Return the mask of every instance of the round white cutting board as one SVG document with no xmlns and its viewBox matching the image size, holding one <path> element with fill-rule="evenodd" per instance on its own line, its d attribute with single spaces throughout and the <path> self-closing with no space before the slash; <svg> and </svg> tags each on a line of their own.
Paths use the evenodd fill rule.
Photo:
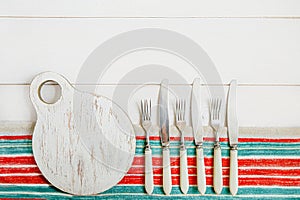
<svg viewBox="0 0 300 200">
<path fill-rule="evenodd" d="M 45 72 L 35 77 L 30 86 L 30 96 L 37 113 L 37 120 L 33 134 L 32 145 L 35 160 L 41 172 L 50 183 L 59 189 L 65 192 L 78 195 L 87 195 L 100 193 L 116 185 L 124 176 L 131 166 L 134 157 L 136 144 L 133 126 L 129 118 L 121 108 L 106 97 L 91 94 L 78 91 L 63 77 L 57 73 L 49 72 Z M 48 81 L 52 81 L 57 82 L 61 89 L 61 96 L 59 100 L 53 104 L 49 104 L 43 101 L 40 94 L 41 86 Z"/>
</svg>

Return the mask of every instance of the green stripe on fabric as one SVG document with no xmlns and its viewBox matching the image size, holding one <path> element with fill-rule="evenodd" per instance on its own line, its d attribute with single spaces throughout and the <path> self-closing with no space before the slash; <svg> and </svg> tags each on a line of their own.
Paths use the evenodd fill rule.
<svg viewBox="0 0 300 200">
<path fill-rule="evenodd" d="M 24 139 L 26 140 L 21 139 L 23 140 L 0 140 L 0 145 L 5 144 L 32 144 L 32 140 Z"/>
<path fill-rule="evenodd" d="M 295 157 L 299 157 L 300 153 L 300 149 L 247 149 L 243 150 L 239 149 L 238 154 L 238 156 L 246 157 L 257 156 L 268 156 L 273 157 L 280 156 Z M 227 151 L 228 153 L 228 157 L 229 155 L 229 151 Z"/>
<path fill-rule="evenodd" d="M 268 150 L 281 151 L 290 151 L 294 153 L 299 153 L 300 147 L 300 143 L 270 143 L 256 142 L 252 142 L 250 143 L 239 143 L 239 149 L 241 152 L 245 150 L 245 151 L 249 151 L 252 153 L 249 155 L 254 155 L 253 150 L 257 150 L 258 154 L 256 155 L 264 155 L 259 152 L 264 151 L 270 151 Z M 17 153 L 16 150 L 12 150 L 2 149 L 3 148 L 12 148 L 20 150 L 20 153 L 30 153 L 25 149 L 30 149 L 31 147 L 31 140 L 2 140 L 4 141 L 0 141 L 0 154 L 4 154 L 5 150 L 6 151 L 14 153 Z M 137 140 L 136 145 L 137 143 L 137 152 L 138 152 L 142 151 L 138 149 L 144 149 L 145 141 L 143 140 Z M 160 141 L 151 141 L 151 144 L 153 149 L 157 149 L 161 148 L 161 146 Z M 180 147 L 180 142 L 176 141 L 172 141 L 170 147 L 175 149 Z M 212 149 L 214 144 L 213 142 L 206 142 L 208 143 L 204 143 L 204 149 Z M 196 147 L 192 141 L 187 141 L 186 144 L 187 148 L 191 149 Z M 221 147 L 224 151 L 229 149 L 228 143 L 224 142 L 221 143 Z M 157 150 L 159 155 L 161 150 Z M 209 156 L 212 153 L 208 152 Z M 283 152 L 282 156 L 283 155 L 287 155 Z M 174 156 L 177 155 L 175 152 Z M 269 153 L 272 154 L 272 152 Z M 278 154 L 273 154 L 276 155 Z"/>
<path fill-rule="evenodd" d="M 210 199 L 228 200 L 232 199 L 251 200 L 264 200 L 268 199 L 273 200 L 299 200 L 300 196 L 291 197 L 287 197 L 283 195 L 281 196 L 274 197 L 260 196 L 259 197 L 251 196 L 247 197 L 239 196 L 232 197 L 231 195 L 221 196 L 168 196 L 162 196 L 134 195 L 129 195 L 125 194 L 121 195 L 120 194 L 105 196 L 101 196 L 79 197 L 74 197 L 56 196 L 52 196 L 48 195 L 42 196 L 37 195 L 23 194 L 14 194 L 4 195 L 0 194 L 1 199 L 2 198 L 37 198 L 58 199 L 62 200 L 66 199 L 70 199 L 91 200 L 95 200 L 99 199 L 104 200 L 126 200 L 139 199 L 137 200 L 143 199 L 147 200 L 152 199 L 171 199 L 169 200 L 185 199 L 194 200 L 203 199 L 212 200 Z"/>
<path fill-rule="evenodd" d="M 276 143 L 260 142 L 251 142 L 247 143 L 240 143 L 238 144 L 239 148 L 252 148 L 254 149 L 259 148 L 298 148 L 300 147 L 300 143 Z"/>
<path fill-rule="evenodd" d="M 295 149 L 273 148 L 275 149 L 270 148 L 268 149 L 239 149 L 238 154 L 238 156 L 244 157 L 257 156 L 279 156 L 298 157 L 300 154 L 300 149 Z M 29 146 L 21 147 L 16 147 L 12 146 L 1 148 L 0 149 L 0 155 L 32 154 L 32 148 L 30 144 Z M 179 147 L 172 147 L 171 146 L 170 151 L 171 156 L 179 156 Z M 152 148 L 152 154 L 157 156 L 158 155 L 162 155 L 162 149 L 160 148 Z M 204 155 L 207 156 L 212 156 L 213 154 L 213 148 L 204 148 Z M 228 148 L 223 147 L 222 150 L 222 156 L 227 157 L 228 157 L 230 152 Z M 195 148 L 187 148 L 188 157 L 189 156 L 195 156 Z M 143 155 L 144 153 L 144 148 L 139 147 L 135 150 L 136 155 Z"/>
<path fill-rule="evenodd" d="M 57 189 L 53 186 L 49 186 L 47 185 L 43 186 L 39 185 L 35 186 L 31 185 L 30 186 L 22 185 L 1 185 L 0 188 L 0 192 L 15 191 L 32 192 L 39 192 L 43 193 L 50 192 L 54 192 L 61 193 L 61 191 Z"/>
<path fill-rule="evenodd" d="M 18 154 L 30 154 L 34 153 L 32 151 L 32 146 L 30 145 L 31 146 L 21 147 L 17 147 L 9 146 L 11 147 L 0 148 L 0 155 L 4 155 L 11 154 L 13 155 Z"/>
<path fill-rule="evenodd" d="M 250 195 L 248 194 L 259 195 L 267 194 L 274 195 L 278 195 L 282 194 L 289 195 L 300 195 L 300 187 L 261 187 L 263 188 L 255 187 L 240 187 L 238 193 L 240 195 Z M 57 193 L 66 194 L 52 186 L 39 186 L 41 185 L 33 186 L 25 186 L 8 185 L 4 186 L 0 186 L 0 192 L 18 191 L 29 192 L 52 193 Z M 115 186 L 108 190 L 102 193 L 103 194 L 126 193 L 132 193 L 141 194 L 145 193 L 144 185 L 138 186 L 132 185 L 134 186 Z M 199 194 L 198 190 L 196 186 L 190 186 L 188 194 Z M 173 186 L 172 190 L 172 194 L 176 195 L 177 194 L 182 194 L 180 190 L 179 186 Z M 154 194 L 164 194 L 162 187 L 155 187 L 153 193 Z M 215 194 L 212 187 L 207 187 L 206 194 Z M 230 194 L 228 187 L 224 187 L 222 193 L 223 194 Z"/>
<path fill-rule="evenodd" d="M 32 145 L 33 144 L 28 144 L 24 143 L 15 145 L 17 144 L 7 143 L 5 144 L 0 144 L 0 148 L 6 148 L 13 147 L 11 148 L 25 147 L 31 147 Z"/>
<path fill-rule="evenodd" d="M 244 157 L 257 156 L 279 156 L 298 157 L 300 154 L 300 149 L 239 149 L 238 154 L 238 156 Z M 179 148 L 170 148 L 170 155 L 173 156 L 179 156 Z M 152 155 L 162 155 L 162 149 L 160 148 L 152 148 Z M 204 156 L 212 156 L 213 154 L 213 148 L 208 149 L 206 147 L 204 150 Z M 195 156 L 196 154 L 196 149 L 194 148 L 187 148 L 188 157 L 189 156 Z M 222 156 L 225 157 L 229 157 L 230 152 L 229 149 L 222 148 Z M 136 154 L 139 155 L 143 155 L 144 153 L 144 148 L 136 148 Z"/>
<path fill-rule="evenodd" d="M 300 144 L 300 143 L 278 143 L 260 142 L 243 142 L 245 143 L 240 143 L 238 144 L 239 148 L 254 148 L 252 149 L 261 148 L 267 148 L 271 147 L 276 148 L 274 147 L 291 148 L 299 148 Z M 161 142 L 159 141 L 150 141 L 150 145 L 154 147 L 159 147 L 161 146 Z M 145 141 L 143 140 L 137 140 L 136 143 L 137 146 L 145 147 Z M 189 147 L 195 147 L 195 145 L 193 141 L 185 141 L 185 145 Z M 204 147 L 212 147 L 214 146 L 214 142 L 205 142 L 203 143 Z M 180 146 L 180 141 L 171 141 L 170 146 Z M 221 146 L 230 148 L 229 147 L 229 144 L 226 142 L 220 142 Z"/>
<path fill-rule="evenodd" d="M 196 198 L 215 199 L 230 199 L 234 198 L 230 194 L 228 188 L 224 188 L 221 195 L 215 195 L 212 187 L 207 187 L 206 195 L 200 195 L 196 186 L 191 186 L 186 197 L 181 192 L 179 186 L 173 186 L 171 196 L 164 196 L 162 187 L 155 187 L 152 196 L 145 193 L 144 186 L 116 186 L 110 189 L 103 193 L 96 196 L 66 196 L 66 194 L 58 190 L 51 186 L 0 186 L 0 197 L 15 198 L 25 197 L 30 198 L 41 198 L 78 199 L 118 199 L 139 197 L 141 199 L 155 199 L 159 197 L 154 195 L 162 195 L 158 198 L 169 199 L 187 198 L 192 199 Z M 246 188 L 240 187 L 238 194 L 235 198 L 240 199 L 250 199 L 283 198 L 288 198 L 290 194 L 292 199 L 300 197 L 300 187 L 292 188 L 293 187 L 283 188 L 279 187 L 273 188 L 254 188 L 256 187 Z M 27 192 L 29 194 L 23 194 Z"/>
<path fill-rule="evenodd" d="M 239 143 L 239 148 L 241 149 L 245 148 L 249 149 L 266 148 L 298 148 L 300 147 L 300 143 L 291 143 L 263 142 L 246 142 L 242 143 Z M 26 145 L 30 145 L 32 144 L 32 140 L 0 140 L 0 147 L 2 146 L 6 146 L 10 145 L 15 146 Z M 150 141 L 151 146 L 154 147 L 161 147 L 161 142 L 159 141 Z M 144 147 L 145 145 L 145 140 L 137 140 L 135 144 L 139 147 Z M 180 145 L 180 141 L 171 141 L 171 142 L 170 146 L 177 147 L 181 146 Z M 195 145 L 193 141 L 185 141 L 185 145 L 188 147 L 195 147 Z M 212 148 L 214 144 L 214 142 L 205 142 L 203 147 Z M 223 148 L 229 148 L 229 146 L 227 142 L 222 142 L 220 143 Z"/>
</svg>

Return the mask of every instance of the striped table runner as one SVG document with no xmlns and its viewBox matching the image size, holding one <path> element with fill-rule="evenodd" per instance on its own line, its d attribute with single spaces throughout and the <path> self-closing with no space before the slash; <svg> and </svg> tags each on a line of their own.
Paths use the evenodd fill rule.
<svg viewBox="0 0 300 200">
<path fill-rule="evenodd" d="M 126 176 L 122 179 L 118 185 L 103 193 L 95 196 L 77 197 L 61 192 L 49 184 L 41 174 L 34 160 L 32 153 L 31 139 L 32 137 L 30 133 L 6 132 L 0 132 L 0 198 L 56 198 L 61 199 L 68 198 L 93 199 L 97 198 L 106 199 L 146 199 L 167 198 L 171 199 L 184 198 L 192 199 L 196 198 L 213 199 L 232 199 L 228 189 L 229 173 L 229 148 L 227 138 L 221 138 L 224 185 L 225 186 L 221 195 L 214 194 L 212 186 L 213 142 L 213 138 L 205 138 L 205 160 L 207 179 L 207 193 L 203 196 L 197 191 L 196 180 L 196 171 L 195 148 L 192 137 L 186 138 L 186 142 L 188 154 L 188 159 L 190 188 L 187 196 L 182 194 L 179 187 L 179 137 L 172 137 L 171 148 L 172 181 L 173 185 L 171 196 L 165 196 L 162 189 L 162 152 L 159 137 L 151 137 L 151 142 L 153 155 L 154 175 L 155 188 L 152 196 L 146 195 L 144 188 L 144 158 L 143 154 L 145 145 L 143 136 L 137 136 L 137 142 L 136 155 L 132 166 Z M 296 199 L 300 199 L 300 136 L 297 138 L 240 138 L 238 157 L 239 169 L 239 191 L 236 198 L 243 199 L 280 199 L 285 198 Z"/>
</svg>

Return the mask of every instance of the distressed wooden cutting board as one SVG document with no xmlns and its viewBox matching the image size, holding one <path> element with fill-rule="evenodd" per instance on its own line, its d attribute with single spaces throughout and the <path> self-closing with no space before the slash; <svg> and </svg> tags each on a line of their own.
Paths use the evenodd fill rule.
<svg viewBox="0 0 300 200">
<path fill-rule="evenodd" d="M 30 86 L 30 96 L 37 113 L 37 121 L 34 129 L 32 143 L 33 152 L 35 160 L 40 170 L 47 180 L 56 187 L 65 192 L 78 195 L 86 195 L 100 193 L 110 188 L 118 183 L 130 168 L 135 154 L 135 137 L 133 127 L 131 121 L 121 108 L 105 97 L 77 91 L 66 79 L 57 73 L 49 72 L 45 72 L 35 77 Z M 61 88 L 61 96 L 59 100 L 53 104 L 49 104 L 43 101 L 40 94 L 41 86 L 48 81 L 54 81 L 58 83 Z"/>
</svg>

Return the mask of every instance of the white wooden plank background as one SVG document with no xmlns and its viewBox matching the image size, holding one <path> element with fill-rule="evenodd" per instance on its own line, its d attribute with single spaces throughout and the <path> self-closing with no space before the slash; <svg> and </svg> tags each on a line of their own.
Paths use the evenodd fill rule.
<svg viewBox="0 0 300 200">
<path fill-rule="evenodd" d="M 238 79 L 240 83 L 253 84 L 300 84 L 299 76 L 300 54 L 299 36 L 300 32 L 300 20 L 264 19 L 0 19 L 0 27 L 4 27 L 0 33 L 0 66 L 4 68 L 0 74 L 0 83 L 5 84 L 17 83 L 21 84 L 30 82 L 34 74 L 47 70 L 52 70 L 68 76 L 71 82 L 75 81 L 78 71 L 89 54 L 99 45 L 111 37 L 120 33 L 140 28 L 148 28 L 152 27 L 173 30 L 185 35 L 195 41 L 204 49 L 214 62 L 224 82 L 228 83 L 232 78 Z M 121 62 L 138 64 L 147 62 L 158 63 L 163 62 L 165 54 L 159 56 L 146 52 L 136 55 L 132 55 L 124 61 L 119 61 L 119 67 Z M 178 59 L 168 65 L 176 68 L 182 68 L 182 63 Z M 108 83 L 114 83 L 119 77 L 113 75 L 106 78 Z M 191 83 L 195 73 L 191 73 L 187 78 Z"/>
<path fill-rule="evenodd" d="M 45 0 L 29 0 L 23 1 L 17 0 L 1 1 L 0 14 L 2 16 L 22 16 L 45 17 L 255 17 L 259 16 L 284 17 L 296 16 L 299 17 L 300 13 L 299 6 L 300 2 L 296 0 L 246 0 L 242 1 L 236 0 L 221 1 L 215 0 L 211 0 L 207 1 L 203 0 L 191 0 L 187 1 L 173 0 L 166 0 L 162 1 L 158 0 L 92 0 L 85 1 L 75 0 L 53 0 L 49 1 Z"/>
<path fill-rule="evenodd" d="M 42 1 L 29 0 L 25 1 L 12 0 L 0 2 L 0 101 L 0 120 L 23 121 L 34 121 L 36 117 L 29 98 L 29 83 L 36 74 L 48 70 L 55 71 L 61 73 L 74 83 L 79 69 L 87 57 L 98 45 L 117 34 L 135 29 L 152 27 L 173 30 L 189 37 L 199 44 L 208 54 L 215 64 L 225 84 L 233 78 L 239 79 L 238 110 L 240 126 L 300 126 L 300 120 L 300 44 L 300 2 L 296 0 L 248 0 L 243 2 L 234 0 L 226 1 L 179 1 L 173 0 L 159 1 L 155 0 L 143 1 L 138 0 L 126 1 L 115 0 L 103 1 L 72 1 L 68 0 Z M 149 51 L 144 51 L 125 57 L 114 64 L 111 69 L 111 75 L 104 77 L 107 84 L 114 84 L 126 70 L 120 72 L 120 66 L 138 66 L 146 62 L 162 63 L 180 71 L 184 64 L 177 59 L 163 59 L 169 56 Z M 142 96 L 156 98 L 158 87 L 154 85 L 151 91 L 145 91 L 138 96 L 132 97 L 130 104 L 129 113 L 134 123 L 138 123 L 138 112 L 136 104 Z M 190 83 L 194 79 L 194 72 L 186 72 L 185 77 Z M 112 86 L 107 85 L 101 91 L 109 97 Z"/>
<path fill-rule="evenodd" d="M 274 126 L 291 127 L 299 126 L 300 112 L 300 86 L 240 86 L 238 89 L 238 116 L 240 125 L 245 126 L 270 127 Z M 29 86 L 19 85 L 0 85 L 0 92 L 1 96 L 0 103 L 0 120 L 19 121 L 35 121 L 36 115 L 28 94 L 29 90 Z M 138 104 L 141 98 L 151 98 L 156 103 L 159 87 L 157 86 L 150 86 L 146 89 L 138 92 L 128 99 L 128 107 L 124 107 L 126 104 L 123 99 L 119 100 L 115 99 L 118 104 L 122 105 L 124 109 L 127 109 L 132 120 L 136 125 L 139 121 L 139 109 Z M 115 86 L 101 86 L 101 94 L 111 98 L 113 94 L 112 91 Z M 153 111 L 153 123 L 157 122 L 155 108 Z M 178 97 L 189 99 L 181 93 L 178 93 Z M 191 88 L 187 87 L 185 94 L 189 94 Z M 119 86 L 122 87 L 131 87 L 135 88 L 137 86 Z M 173 98 L 170 102 L 170 107 L 174 102 Z M 173 119 L 170 116 L 171 124 Z M 50 93 L 49 96 L 53 96 Z"/>
</svg>

